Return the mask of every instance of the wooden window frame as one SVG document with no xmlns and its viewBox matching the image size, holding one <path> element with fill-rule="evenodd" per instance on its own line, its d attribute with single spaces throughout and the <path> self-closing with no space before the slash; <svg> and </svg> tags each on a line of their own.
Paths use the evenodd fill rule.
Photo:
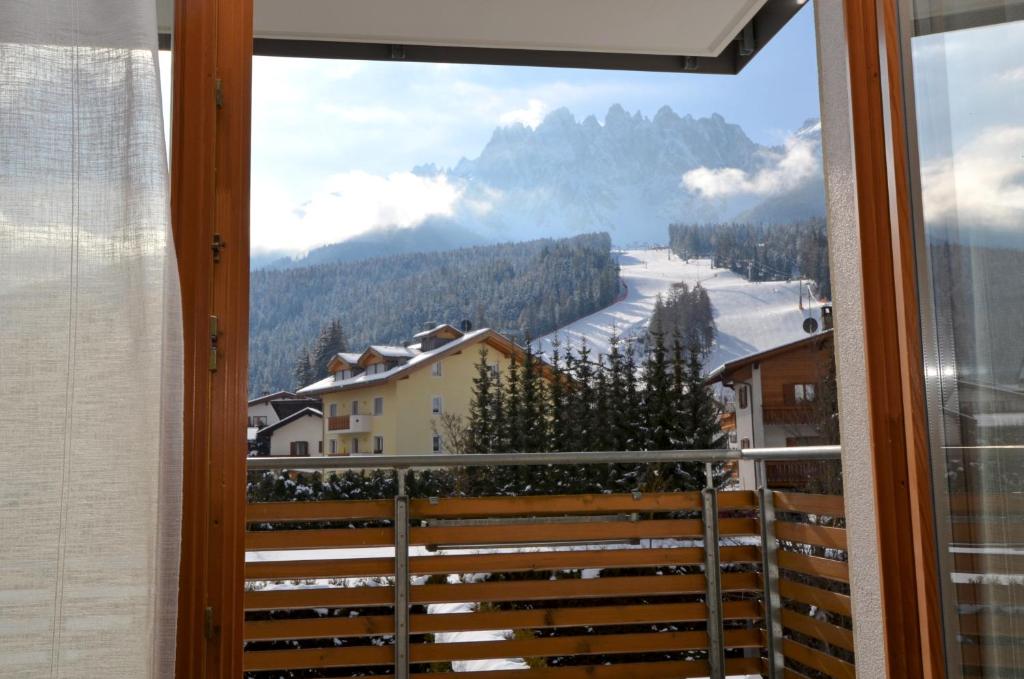
<svg viewBox="0 0 1024 679">
<path fill-rule="evenodd" d="M 247 390 L 250 139 L 251 134 L 252 0 L 174 0 L 171 208 L 182 293 L 184 349 L 184 484 L 176 676 L 188 679 L 241 676 Z M 922 368 L 904 121 L 897 0 L 843 0 L 846 23 L 864 294 L 864 329 L 877 513 L 882 605 L 887 669 L 890 677 L 943 677 L 944 672 Z M 217 343 L 211 347 L 211 316 L 217 316 Z M 216 355 L 216 371 L 210 371 L 211 351 Z"/>
</svg>

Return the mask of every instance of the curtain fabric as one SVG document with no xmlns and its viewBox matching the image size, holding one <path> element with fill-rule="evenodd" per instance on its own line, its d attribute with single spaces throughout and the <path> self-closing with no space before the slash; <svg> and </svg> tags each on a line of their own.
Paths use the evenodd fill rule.
<svg viewBox="0 0 1024 679">
<path fill-rule="evenodd" d="M 132 679 L 173 676 L 181 488 L 182 356 L 178 279 L 169 224 L 167 164 L 161 110 L 153 0 L 3 0 L 0 4 L 0 674 L 4 677 L 66 677 Z"/>
</svg>

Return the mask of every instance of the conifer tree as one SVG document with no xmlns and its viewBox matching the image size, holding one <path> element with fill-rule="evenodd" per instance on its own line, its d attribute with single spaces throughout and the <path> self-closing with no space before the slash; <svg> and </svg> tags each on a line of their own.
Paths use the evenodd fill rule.
<svg viewBox="0 0 1024 679">
<path fill-rule="evenodd" d="M 521 388 L 521 374 L 518 362 L 513 354 L 508 367 L 505 391 L 504 407 L 506 424 L 504 435 L 505 443 L 503 452 L 521 452 L 523 445 L 522 417 L 523 406 Z"/>
<path fill-rule="evenodd" d="M 594 444 L 591 413 L 594 401 L 594 369 L 591 360 L 591 351 L 584 337 L 575 355 L 573 362 L 573 376 L 577 384 L 570 407 L 570 414 L 572 425 L 573 449 L 580 451 L 590 450 Z"/>
<path fill-rule="evenodd" d="M 672 444 L 670 437 L 672 414 L 671 386 L 663 334 L 659 332 L 654 334 L 654 347 L 649 351 L 645 362 L 644 379 L 645 448 L 649 450 L 671 450 Z"/>
<path fill-rule="evenodd" d="M 307 347 L 303 346 L 299 351 L 293 364 L 293 371 L 292 369 L 294 387 L 296 391 L 317 381 L 312 367 L 309 351 Z"/>
<path fill-rule="evenodd" d="M 487 362 L 488 350 L 482 347 L 479 352 L 480 358 L 476 365 L 477 373 L 473 380 L 472 397 L 470 402 L 468 427 L 470 452 L 479 453 L 486 453 L 493 452 L 496 442 L 494 423 L 494 386 L 492 373 Z"/>
<path fill-rule="evenodd" d="M 327 365 L 335 355 L 346 350 L 346 344 L 341 322 L 336 319 L 329 322 L 321 331 L 313 350 L 311 359 L 314 378 L 319 379 L 327 375 L 328 370 Z"/>
<path fill-rule="evenodd" d="M 685 417 L 689 424 L 690 433 L 688 447 L 692 449 L 717 449 L 723 446 L 725 438 L 720 428 L 718 407 L 709 387 L 705 384 L 700 349 L 695 345 L 691 345 L 688 350 L 688 356 L 685 374 L 686 385 L 684 404 Z"/>
<path fill-rule="evenodd" d="M 571 397 L 569 391 L 573 388 L 563 369 L 560 352 L 560 346 L 557 342 L 553 345 L 552 356 L 552 365 L 554 369 L 554 374 L 548 389 L 548 408 L 550 413 L 547 437 L 548 442 L 547 449 L 556 452 L 564 452 L 572 449 L 568 445 L 570 438 L 568 415 L 568 404 Z"/>
<path fill-rule="evenodd" d="M 612 407 L 609 401 L 609 389 L 608 372 L 604 362 L 604 355 L 599 355 L 594 372 L 593 407 L 590 412 L 590 431 L 592 432 L 590 450 L 603 451 L 612 450 L 614 445 L 611 416 L 610 411 Z"/>
<path fill-rule="evenodd" d="M 531 341 L 527 338 L 526 347 L 520 379 L 519 389 L 520 397 L 517 426 L 519 430 L 520 452 L 539 452 L 545 449 L 546 442 L 547 412 L 543 381 L 541 377 L 539 363 L 531 345 Z"/>
</svg>

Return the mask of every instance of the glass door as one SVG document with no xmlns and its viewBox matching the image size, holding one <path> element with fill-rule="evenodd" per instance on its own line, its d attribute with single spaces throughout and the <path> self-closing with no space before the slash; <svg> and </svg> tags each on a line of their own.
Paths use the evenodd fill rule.
<svg viewBox="0 0 1024 679">
<path fill-rule="evenodd" d="M 948 673 L 952 677 L 1019 677 L 1024 670 L 1024 50 L 1024 1 L 920 0 L 904 3 L 906 76 L 914 83 L 908 90 L 909 147 L 917 155 L 912 167 L 924 352 L 938 551 Z"/>
</svg>

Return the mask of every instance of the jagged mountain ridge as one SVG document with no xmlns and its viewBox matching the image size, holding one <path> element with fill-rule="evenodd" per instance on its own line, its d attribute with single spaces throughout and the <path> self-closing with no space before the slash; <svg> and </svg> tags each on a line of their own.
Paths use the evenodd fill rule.
<svg viewBox="0 0 1024 679">
<path fill-rule="evenodd" d="M 579 121 L 566 107 L 551 111 L 536 128 L 518 124 L 497 128 L 477 158 L 464 158 L 451 168 L 439 168 L 432 164 L 417 166 L 412 172 L 422 176 L 443 176 L 462 193 L 451 216 L 408 229 L 382 229 L 367 234 L 378 252 L 387 252 L 391 241 L 399 251 L 436 250 L 438 240 L 453 246 L 547 237 L 562 237 L 599 230 L 608 232 L 617 245 L 646 242 L 665 243 L 669 222 L 718 222 L 740 219 L 763 222 L 783 222 L 824 215 L 824 186 L 820 174 L 777 193 L 737 192 L 711 198 L 682 184 L 683 174 L 702 167 L 710 170 L 735 169 L 749 176 L 776 168 L 786 151 L 782 146 L 764 146 L 751 140 L 741 128 L 718 114 L 702 118 L 679 115 L 666 105 L 650 118 L 616 104 L 608 110 L 603 123 L 591 115 Z M 820 160 L 820 124 L 810 119 L 794 136 L 811 144 Z M 323 247 L 317 258 L 350 259 L 362 249 L 342 243 Z"/>
</svg>

